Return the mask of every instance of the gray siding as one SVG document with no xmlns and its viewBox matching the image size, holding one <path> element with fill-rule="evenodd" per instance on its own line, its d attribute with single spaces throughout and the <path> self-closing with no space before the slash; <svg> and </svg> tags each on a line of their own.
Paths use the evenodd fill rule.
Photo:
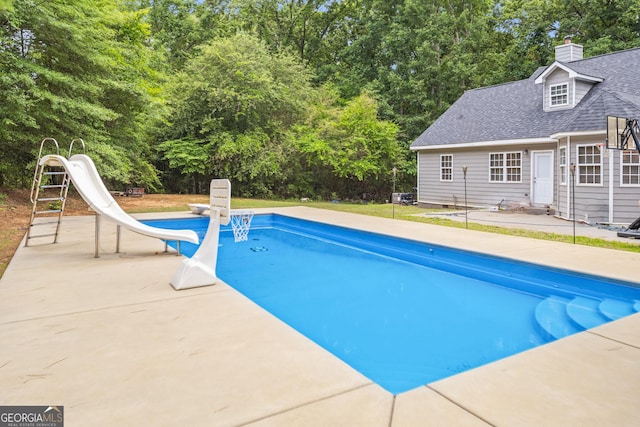
<svg viewBox="0 0 640 427">
<path fill-rule="evenodd" d="M 608 223 L 629 224 L 640 216 L 640 186 L 622 186 L 620 174 L 621 156 L 619 151 L 602 149 L 601 183 L 596 185 L 580 184 L 577 170 L 574 184 L 568 167 L 572 163 L 577 164 L 578 146 L 602 143 L 603 135 L 561 138 L 557 144 L 519 145 L 499 147 L 480 147 L 472 149 L 453 149 L 424 150 L 418 152 L 418 203 L 423 204 L 457 207 L 463 207 L 465 203 L 465 183 L 462 166 L 467 166 L 467 204 L 472 207 L 499 207 L 503 209 L 513 209 L 531 205 L 531 172 L 532 150 L 554 150 L 554 207 L 557 215 L 567 219 L 572 218 L 574 212 L 577 220 L 592 223 Z M 489 154 L 498 152 L 522 152 L 522 163 L 521 182 L 490 182 L 489 171 Z M 453 181 L 440 181 L 440 158 L 441 154 L 450 154 L 453 158 Z M 560 184 L 559 149 L 562 145 L 567 147 L 567 177 L 566 184 Z M 613 191 L 614 203 L 613 216 L 610 220 L 609 203 L 609 191 Z M 610 188 L 610 162 L 614 163 L 612 183 Z M 575 210 L 571 205 L 575 199 Z"/>
<path fill-rule="evenodd" d="M 530 155 L 524 154 L 528 146 L 521 145 L 506 147 L 488 147 L 467 151 L 459 149 L 435 150 L 420 151 L 418 157 L 419 179 L 418 185 L 419 189 L 418 199 L 419 203 L 449 206 L 464 206 L 465 194 L 465 182 L 462 167 L 467 165 L 467 205 L 479 207 L 500 206 L 507 208 L 511 208 L 523 206 L 529 206 L 531 186 L 530 182 L 531 168 Z M 489 165 L 490 153 L 501 152 L 522 152 L 522 159 L 521 182 L 490 182 Z M 453 181 L 440 181 L 440 154 L 449 154 L 453 156 Z"/>
<path fill-rule="evenodd" d="M 557 144 L 520 145 L 497 147 L 481 147 L 473 149 L 443 149 L 418 151 L 419 182 L 418 202 L 422 204 L 456 207 L 463 207 L 465 203 L 465 183 L 462 166 L 467 166 L 467 204 L 472 207 L 498 207 L 505 209 L 514 209 L 531 205 L 531 164 L 533 151 L 554 150 L 554 194 L 552 206 L 556 209 L 556 214 L 564 218 L 572 218 L 574 211 L 572 204 L 575 199 L 575 214 L 576 220 L 592 223 L 609 223 L 610 159 L 611 155 L 613 166 L 613 185 L 614 205 L 612 223 L 628 224 L 640 216 L 640 186 L 621 186 L 620 177 L 621 152 L 613 150 L 602 152 L 601 175 L 601 184 L 597 185 L 580 184 L 576 173 L 574 185 L 568 168 L 571 163 L 577 164 L 578 146 L 602 143 L 602 135 L 587 137 L 561 138 Z M 490 182 L 489 171 L 489 154 L 499 152 L 522 152 L 522 163 L 521 182 Z M 442 154 L 450 154 L 453 159 L 453 181 L 440 181 L 440 159 Z M 562 146 L 567 146 L 567 179 L 565 184 L 560 183 L 559 150 Z M 575 198 L 572 192 L 575 188 Z"/>
<path fill-rule="evenodd" d="M 570 43 L 571 44 L 563 44 L 555 47 L 555 57 L 556 61 L 564 62 L 568 62 L 578 60 L 583 58 L 583 47 L 582 45 Z"/>
<path fill-rule="evenodd" d="M 601 184 L 583 184 L 579 183 L 578 170 L 576 170 L 575 197 L 577 219 L 592 223 L 603 223 L 608 222 L 609 211 L 609 207 L 608 197 L 609 191 L 608 187 L 609 165 L 608 159 L 605 159 L 605 153 L 601 151 Z M 588 146 L 602 141 L 592 139 L 587 141 L 575 141 L 572 147 L 571 161 L 577 165 L 577 158 L 579 146 L 587 145 Z"/>
<path fill-rule="evenodd" d="M 622 156 L 620 151 L 615 150 L 611 150 L 609 155 L 613 157 L 614 166 L 613 177 L 613 187 L 615 200 L 613 214 L 613 222 L 626 224 L 631 222 L 640 216 L 640 186 L 621 185 L 621 170 Z"/>
<path fill-rule="evenodd" d="M 582 81 L 575 81 L 575 104 L 573 105 L 577 105 L 589 91 L 593 85 L 593 84 L 588 82 Z"/>
<path fill-rule="evenodd" d="M 558 185 L 557 214 L 565 218 L 572 218 L 574 212 L 577 220 L 592 223 L 607 223 L 609 216 L 609 178 L 609 160 L 605 156 L 603 151 L 601 166 L 601 184 L 580 184 L 577 168 L 574 178 L 568 170 L 566 185 Z M 567 162 L 567 169 L 571 163 L 578 165 L 577 156 L 579 145 L 591 145 L 601 143 L 603 136 L 590 136 L 588 137 L 572 137 L 567 145 L 567 138 L 563 138 L 559 141 L 558 146 L 567 146 L 568 151 Z M 575 209 L 571 206 L 575 199 Z M 556 167 L 557 174 L 559 169 L 559 163 Z M 576 195 L 572 194 L 574 190 Z"/>
<path fill-rule="evenodd" d="M 622 186 L 620 174 L 621 162 L 621 155 L 619 151 L 602 149 L 602 184 L 597 186 L 593 185 L 582 185 L 578 183 L 578 179 L 576 175 L 575 192 L 575 215 L 578 220 L 594 223 L 612 223 L 628 224 L 640 216 L 640 208 L 638 204 L 640 200 L 640 186 Z M 567 185 L 562 185 L 557 181 L 557 214 L 565 218 L 571 218 L 573 212 L 571 207 L 572 197 L 571 193 L 572 189 L 571 174 L 568 175 Z M 602 142 L 603 136 L 592 136 L 590 137 L 573 137 L 569 146 L 570 153 L 566 164 L 572 163 L 577 164 L 577 146 L 587 144 L 597 144 Z M 609 219 L 609 194 L 612 188 L 614 201 L 613 218 Z M 562 138 L 558 144 L 558 148 L 566 144 L 568 139 Z M 610 171 L 610 163 L 613 163 L 613 174 L 611 178 Z M 559 162 L 556 166 L 557 173 L 559 173 Z M 610 178 L 613 185 L 610 187 Z"/>
</svg>

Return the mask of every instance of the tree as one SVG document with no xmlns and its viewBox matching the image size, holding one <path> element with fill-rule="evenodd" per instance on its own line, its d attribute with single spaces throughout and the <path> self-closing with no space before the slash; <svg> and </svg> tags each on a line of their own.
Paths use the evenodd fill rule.
<svg viewBox="0 0 640 427">
<path fill-rule="evenodd" d="M 242 194 L 279 196 L 308 192 L 380 192 L 374 181 L 385 181 L 385 165 L 368 160 L 369 142 L 389 130 L 379 123 L 393 123 L 401 154 L 393 161 L 401 173 L 403 188 L 415 185 L 415 159 L 407 146 L 467 89 L 524 78 L 553 60 L 553 48 L 568 33 L 585 46 L 586 56 L 637 46 L 640 41 L 640 0 L 593 1 L 589 0 L 395 0 L 97 0 L 44 1 L 36 0 L 0 0 L 0 184 L 24 185 L 29 176 L 38 142 L 45 136 L 55 137 L 65 145 L 73 138 L 84 137 L 101 173 L 111 185 L 133 184 L 158 187 L 156 164 L 161 171 L 164 184 L 170 191 L 199 191 L 205 179 L 214 175 L 232 176 Z M 377 107 L 376 120 L 363 113 Z M 349 127 L 347 123 L 366 122 L 365 127 Z"/>
<path fill-rule="evenodd" d="M 225 14 L 232 20 L 231 28 L 252 34 L 264 41 L 270 50 L 276 52 L 289 52 L 297 56 L 300 62 L 306 66 L 320 67 L 332 61 L 336 50 L 348 42 L 344 28 L 359 2 L 354 0 L 266 0 L 258 2 L 253 0 L 232 0 L 227 5 Z"/>
<path fill-rule="evenodd" d="M 328 77 L 340 90 L 342 97 L 349 99 L 357 95 L 364 89 L 377 94 L 380 117 L 399 125 L 398 137 L 403 148 L 403 157 L 399 164 L 402 188 L 415 187 L 415 158 L 408 148 L 411 142 L 417 137 L 468 89 L 502 81 L 502 66 L 505 62 L 504 52 L 510 41 L 509 37 L 496 30 L 499 24 L 496 2 L 489 0 L 424 2 L 420 0 L 385 1 L 379 0 L 362 1 L 353 24 L 350 43 L 339 50 L 334 74 Z"/>
<path fill-rule="evenodd" d="M 150 186 L 155 183 L 155 174 L 144 155 L 148 153 L 143 126 L 154 102 L 149 92 L 154 88 L 155 73 L 149 66 L 150 52 L 145 44 L 148 33 L 139 13 L 120 11 L 116 0 L 55 2 L 38 2 L 31 0 L 14 0 L 13 9 L 0 11 L 1 32 L 0 39 L 0 92 L 6 101 L 1 107 L 3 120 L 0 133 L 3 144 L 3 154 L 0 158 L 0 180 L 7 182 L 10 176 L 14 182 L 30 173 L 24 170 L 32 161 L 39 142 L 45 137 L 55 137 L 65 146 L 74 138 L 82 137 L 97 159 L 96 163 L 104 177 L 114 182 L 129 183 L 133 176 Z"/>
<path fill-rule="evenodd" d="M 377 119 L 377 103 L 371 95 L 364 93 L 347 103 L 344 107 L 336 106 L 337 98 L 326 97 L 321 100 L 326 104 L 318 106 L 307 125 L 297 127 L 295 137 L 299 150 L 304 154 L 308 166 L 314 171 L 315 181 L 337 196 L 345 198 L 384 200 L 390 187 L 390 171 L 397 166 L 400 159 L 401 148 L 397 141 L 398 126 L 390 122 Z M 320 187 L 315 191 L 323 191 Z"/>
<path fill-rule="evenodd" d="M 203 149 L 209 154 L 207 161 L 198 166 L 172 163 L 182 174 L 204 173 L 205 177 L 221 176 L 234 180 L 234 191 L 246 195 L 270 196 L 278 188 L 282 188 L 290 178 L 295 159 L 286 138 L 287 130 L 305 115 L 306 102 L 313 90 L 309 82 L 309 75 L 293 56 L 269 52 L 265 44 L 252 36 L 240 33 L 232 37 L 217 39 L 201 47 L 201 53 L 187 63 L 184 70 L 176 75 L 168 87 L 167 98 L 170 111 L 167 119 L 170 125 L 158 138 L 158 148 L 169 161 L 178 157 L 194 159 L 196 163 L 203 160 Z M 187 153 L 199 153 L 193 157 Z"/>
<path fill-rule="evenodd" d="M 127 0 L 131 9 L 145 12 L 145 21 L 149 24 L 151 32 L 150 41 L 157 53 L 161 53 L 166 62 L 157 64 L 161 68 L 170 70 L 182 68 L 189 59 L 198 53 L 198 48 L 215 37 L 224 33 L 226 26 L 225 7 L 228 2 L 224 0 Z"/>
<path fill-rule="evenodd" d="M 514 36 L 514 43 L 508 54 L 509 60 L 507 65 L 523 78 L 527 77 L 538 66 L 550 64 L 553 60 L 553 47 L 561 42 L 565 36 L 572 36 L 573 41 L 585 45 L 585 55 L 592 56 L 619 50 L 637 47 L 640 42 L 640 1 L 634 0 L 596 1 L 586 0 L 508 0 L 500 3 L 503 21 L 501 30 Z"/>
</svg>

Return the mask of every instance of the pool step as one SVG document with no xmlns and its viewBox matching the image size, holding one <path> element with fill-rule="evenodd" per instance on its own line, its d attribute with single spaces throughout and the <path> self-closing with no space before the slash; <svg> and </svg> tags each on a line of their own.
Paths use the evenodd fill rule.
<svg viewBox="0 0 640 427">
<path fill-rule="evenodd" d="M 549 335 L 551 339 L 559 339 L 584 330 L 584 328 L 578 326 L 569 316 L 567 310 L 567 305 L 571 300 L 555 296 L 550 296 L 537 304 L 535 311 L 535 319 L 544 332 Z"/>
<path fill-rule="evenodd" d="M 626 302 L 608 298 L 602 300 L 578 296 L 572 299 L 555 296 L 550 296 L 537 304 L 535 311 L 535 319 L 545 334 L 555 340 L 588 329 L 596 327 L 603 324 L 635 313 L 640 311 L 640 301 Z"/>
<path fill-rule="evenodd" d="M 567 303 L 567 313 L 572 320 L 585 329 L 589 329 L 600 325 L 609 322 L 609 318 L 603 315 L 599 308 L 601 300 L 582 297 L 576 297 Z"/>
<path fill-rule="evenodd" d="M 608 318 L 612 320 L 616 320 L 623 317 L 630 315 L 636 312 L 635 305 L 632 303 L 624 302 L 619 300 L 609 299 L 604 299 L 599 305 L 599 310 Z"/>
</svg>

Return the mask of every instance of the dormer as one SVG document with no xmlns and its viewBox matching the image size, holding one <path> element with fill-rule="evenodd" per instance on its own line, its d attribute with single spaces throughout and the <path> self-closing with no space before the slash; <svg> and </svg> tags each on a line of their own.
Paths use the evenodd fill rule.
<svg viewBox="0 0 640 427">
<path fill-rule="evenodd" d="M 543 111 L 548 112 L 571 109 L 576 106 L 595 84 L 602 82 L 602 78 L 581 73 L 576 70 L 576 66 L 572 66 L 571 62 L 582 60 L 583 46 L 571 43 L 571 38 L 566 37 L 563 45 L 556 47 L 556 59 L 535 81 L 536 84 L 541 84 L 543 92 Z"/>
</svg>

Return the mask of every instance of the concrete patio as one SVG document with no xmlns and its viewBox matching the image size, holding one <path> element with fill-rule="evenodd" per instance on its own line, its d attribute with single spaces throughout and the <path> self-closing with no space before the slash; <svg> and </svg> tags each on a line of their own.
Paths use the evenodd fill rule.
<svg viewBox="0 0 640 427">
<path fill-rule="evenodd" d="M 114 254 L 116 227 L 104 220 L 101 229 L 101 258 L 94 258 L 94 217 L 64 217 L 59 243 L 20 247 L 0 282 L 0 405 L 64 405 L 66 426 L 351 426 L 604 426 L 636 426 L 640 417 L 640 313 L 449 378 L 393 396 L 225 284 L 176 292 L 168 283 L 182 257 L 165 252 L 161 241 L 122 230 L 121 253 Z M 269 210 L 287 215 L 477 251 L 640 283 L 640 254 L 521 238 L 301 207 Z M 143 217 L 192 216 L 187 213 L 147 215 Z"/>
</svg>

